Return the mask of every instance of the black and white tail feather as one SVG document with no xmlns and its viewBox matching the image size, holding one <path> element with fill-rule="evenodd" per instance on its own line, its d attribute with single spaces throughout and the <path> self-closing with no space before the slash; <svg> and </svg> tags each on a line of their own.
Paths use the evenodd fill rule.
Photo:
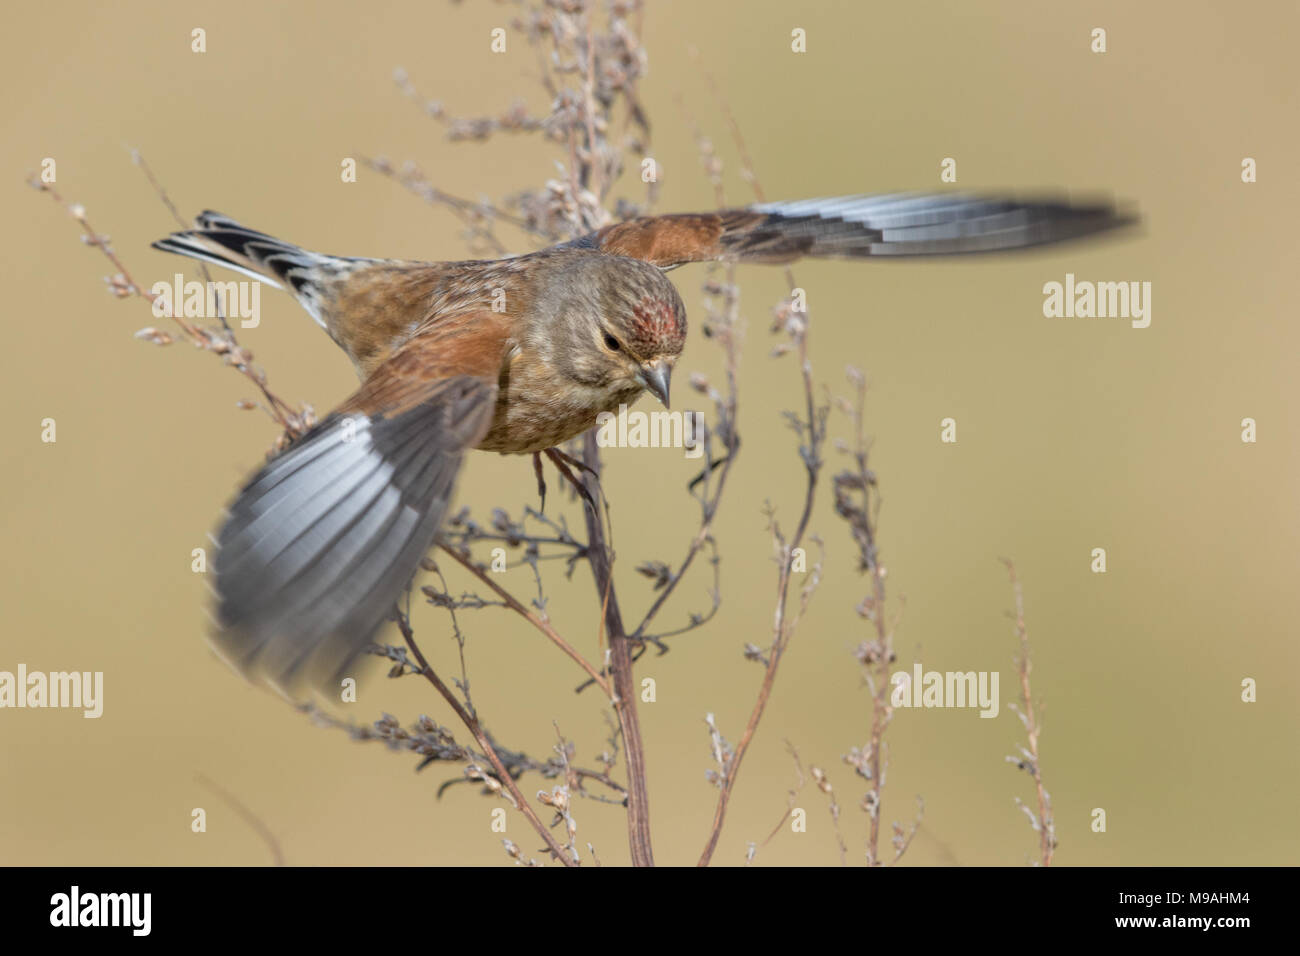
<svg viewBox="0 0 1300 956">
<path fill-rule="evenodd" d="M 182 255 L 234 270 L 277 288 L 287 288 L 321 327 L 327 328 L 322 312 L 333 282 L 350 274 L 358 267 L 378 261 L 373 259 L 327 255 L 310 251 L 247 227 L 219 213 L 204 210 L 196 219 L 196 229 L 178 232 L 151 244 L 154 249 Z"/>
</svg>

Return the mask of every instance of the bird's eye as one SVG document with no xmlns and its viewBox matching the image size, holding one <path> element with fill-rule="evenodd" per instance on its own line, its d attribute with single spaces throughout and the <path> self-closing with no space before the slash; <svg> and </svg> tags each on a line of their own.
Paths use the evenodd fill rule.
<svg viewBox="0 0 1300 956">
<path fill-rule="evenodd" d="M 606 347 L 612 351 L 619 351 L 621 346 L 617 339 L 612 334 L 605 334 L 604 341 Z"/>
</svg>

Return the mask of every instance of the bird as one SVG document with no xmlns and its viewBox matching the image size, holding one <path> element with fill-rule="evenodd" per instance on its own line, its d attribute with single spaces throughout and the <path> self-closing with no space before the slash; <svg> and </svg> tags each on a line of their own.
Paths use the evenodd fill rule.
<svg viewBox="0 0 1300 956">
<path fill-rule="evenodd" d="M 779 202 L 708 212 L 635 217 L 535 252 L 500 259 L 436 262 L 326 255 L 298 247 L 209 210 L 196 217 L 195 226 L 154 242 L 152 247 L 228 268 L 289 292 L 349 357 L 362 382 L 355 393 L 248 479 L 229 506 L 216 537 L 213 649 L 247 677 L 296 698 L 308 687 L 324 693 L 350 672 L 382 628 L 434 543 L 450 507 L 457 473 L 471 448 L 513 455 L 546 452 L 594 426 L 598 415 L 629 405 L 646 392 L 668 406 L 671 376 L 686 341 L 687 309 L 666 272 L 692 262 L 787 264 L 802 258 L 887 259 L 1012 251 L 1113 232 L 1138 221 L 1134 212 L 1110 200 L 904 193 Z"/>
</svg>

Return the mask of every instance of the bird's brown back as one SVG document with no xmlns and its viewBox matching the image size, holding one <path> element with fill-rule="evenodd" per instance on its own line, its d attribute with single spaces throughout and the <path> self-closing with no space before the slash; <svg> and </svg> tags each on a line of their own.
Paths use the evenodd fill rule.
<svg viewBox="0 0 1300 956">
<path fill-rule="evenodd" d="M 581 323 L 583 309 L 604 313 L 612 321 L 636 321 L 624 303 L 649 298 L 681 311 L 679 335 L 684 338 L 685 316 L 672 283 L 655 266 L 596 250 L 553 248 L 511 259 L 437 263 L 383 261 L 366 264 L 340 280 L 321 310 L 328 331 L 351 357 L 365 383 L 352 401 L 373 409 L 364 396 L 383 396 L 406 376 L 431 375 L 436 367 L 472 368 L 485 379 L 493 368 L 498 389 L 492 426 L 476 447 L 506 453 L 527 453 L 553 447 L 594 425 L 598 414 L 636 401 L 643 388 L 588 379 L 572 366 L 589 344 Z M 575 296 L 584 303 L 581 309 L 572 304 Z"/>
</svg>

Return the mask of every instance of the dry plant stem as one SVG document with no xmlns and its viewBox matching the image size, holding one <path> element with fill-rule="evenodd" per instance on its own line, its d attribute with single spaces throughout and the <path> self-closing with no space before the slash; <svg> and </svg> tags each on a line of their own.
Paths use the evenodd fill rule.
<svg viewBox="0 0 1300 956">
<path fill-rule="evenodd" d="M 182 229 L 188 229 L 192 225 L 184 220 L 175 204 L 142 155 L 137 149 L 131 149 L 132 161 L 139 167 L 158 197 Z M 220 297 L 216 296 L 216 302 L 219 321 L 230 339 L 234 343 L 234 334 L 228 322 Z M 197 260 L 196 265 L 205 283 L 211 284 L 212 280 L 207 264 Z"/>
<path fill-rule="evenodd" d="M 479 566 L 469 558 L 443 542 L 439 542 L 439 547 L 501 598 L 509 608 L 525 618 L 582 668 L 608 697 L 610 690 L 609 685 L 604 676 L 545 621 L 526 607 L 513 595 L 500 586 Z"/>
<path fill-rule="evenodd" d="M 712 71 L 701 69 L 715 102 L 723 116 L 733 141 L 739 153 L 741 174 L 751 187 L 758 202 L 766 202 L 766 197 L 756 174 L 753 162 L 741 130 L 727 99 L 721 92 Z M 690 56 L 702 68 L 698 49 L 691 49 Z"/>
<path fill-rule="evenodd" d="M 183 316 L 172 314 L 172 318 L 195 346 L 226 357 L 228 362 L 257 386 L 267 403 L 265 408 L 274 421 L 294 438 L 303 434 L 311 425 L 307 413 L 297 410 L 269 390 L 263 373 L 251 366 L 252 355 L 238 345 L 233 333 L 222 318 L 223 329 L 218 335 L 187 322 Z M 53 187 L 32 177 L 28 182 L 33 188 L 49 194 L 56 202 L 65 207 L 85 231 L 83 239 L 88 245 L 98 248 L 117 271 L 119 281 L 113 280 L 110 285 L 119 297 L 138 296 L 152 305 L 157 296 L 138 284 L 112 248 L 107 237 L 93 229 L 82 206 L 67 203 Z M 136 160 L 168 209 L 174 212 L 175 208 L 152 173 L 136 153 Z"/>
<path fill-rule="evenodd" d="M 812 512 L 821 465 L 819 453 L 823 426 L 819 425 L 820 416 L 815 402 L 811 366 L 807 351 L 807 325 L 798 334 L 798 354 L 803 386 L 808 429 L 807 452 L 803 457 L 807 479 L 803 507 L 795 533 L 788 542 L 780 541 L 782 557 L 778 581 L 778 596 L 775 614 L 774 637 L 760 690 L 742 735 L 719 781 L 719 794 L 712 825 L 706 844 L 697 865 L 702 867 L 709 864 L 718 843 L 739 768 L 753 738 L 771 695 L 781 659 L 793 632 L 789 619 L 789 588 L 792 564 L 789 556 L 803 541 Z"/>
<path fill-rule="evenodd" d="M 853 755 L 843 758 L 871 785 L 861 804 L 869 818 L 866 858 L 869 866 L 882 866 L 879 848 L 884 788 L 888 762 L 884 736 L 892 718 L 890 667 L 894 662 L 893 637 L 898 628 L 898 616 L 887 622 L 885 616 L 885 569 L 880 565 L 876 537 L 880 499 L 873 473 L 868 468 L 869 443 L 865 433 L 866 376 L 850 366 L 847 377 L 855 386 L 855 400 L 835 402 L 852 418 L 854 445 L 840 444 L 840 451 L 852 454 L 853 465 L 833 478 L 835 513 L 847 523 L 859 556 L 859 568 L 869 574 L 871 590 L 856 608 L 859 615 L 868 619 L 876 633 L 873 641 L 863 642 L 855 653 L 865 673 L 865 684 L 870 688 L 872 709 L 870 739 L 864 750 L 854 749 Z M 895 822 L 891 842 L 895 852 L 889 864 L 896 864 L 906 852 L 919 829 L 924 814 L 924 803 L 918 796 L 918 809 L 910 829 Z"/>
<path fill-rule="evenodd" d="M 881 780 L 882 764 L 881 752 L 884 731 L 887 724 L 885 705 L 878 698 L 873 698 L 871 743 L 872 753 L 870 763 L 874 798 L 870 818 L 867 856 L 869 865 L 879 865 L 879 839 L 883 800 Z M 880 677 L 885 675 L 878 675 L 876 684 L 882 683 Z"/>
<path fill-rule="evenodd" d="M 392 179 L 410 192 L 434 206 L 440 205 L 449 209 L 498 255 L 505 255 L 509 250 L 495 234 L 477 220 L 499 220 L 541 239 L 550 240 L 554 238 L 535 228 L 527 222 L 491 204 L 473 201 L 456 196 L 436 187 L 413 165 L 407 164 L 400 170 L 395 169 L 386 159 L 361 156 L 361 162 L 371 170 Z"/>
<path fill-rule="evenodd" d="M 1023 590 L 1012 561 L 1002 559 L 1008 570 L 1014 594 L 1016 631 L 1019 642 L 1019 655 L 1016 662 L 1023 700 L 1023 722 L 1026 728 L 1038 806 L 1038 826 L 1040 837 L 1040 858 L 1043 866 L 1050 866 L 1055 850 L 1051 808 L 1042 780 L 1038 744 L 1040 731 L 1030 686 L 1030 672 L 1032 668 L 1023 605 Z"/>
<path fill-rule="evenodd" d="M 597 140 L 595 126 L 594 79 L 595 57 L 594 28 L 590 17 L 587 17 L 586 34 L 585 78 L 583 87 L 588 151 L 593 150 Z M 596 176 L 596 183 L 584 182 L 603 202 L 609 188 L 603 181 L 600 165 L 594 161 L 594 157 L 589 154 L 583 170 Z"/>
<path fill-rule="evenodd" d="M 285 866 L 286 862 L 281 845 L 272 830 L 259 817 L 232 794 L 202 773 L 196 776 L 197 782 L 215 792 L 243 819 L 250 825 L 269 848 L 275 866 Z"/>
<path fill-rule="evenodd" d="M 419 722 L 408 731 L 392 718 L 361 725 L 337 717 L 308 702 L 300 705 L 295 709 L 309 716 L 313 723 L 345 731 L 354 741 L 370 741 L 386 743 L 394 752 L 419 753 L 425 760 L 416 770 L 440 761 L 480 761 L 478 755 L 449 738 L 440 742 L 437 750 L 421 748 L 415 738 L 417 733 L 426 735 L 431 731 Z M 584 798 L 620 806 L 624 806 L 625 788 L 607 775 L 612 763 L 602 763 L 604 769 L 598 770 L 571 765 L 558 765 L 553 761 L 539 761 L 520 751 L 503 746 L 498 740 L 493 745 L 509 773 L 516 779 L 528 771 L 538 772 L 546 779 L 554 779 L 562 774 L 571 780 L 573 791 Z M 407 647 L 385 645 L 374 649 L 377 655 L 404 666 L 403 673 L 418 674 L 419 670 Z M 583 781 L 594 781 L 614 791 L 615 797 L 589 792 L 583 785 Z M 444 782 L 438 790 L 439 797 L 452 783 L 473 782 L 469 776 Z M 395 740 L 402 743 L 394 747 Z M 400 737 L 394 730 L 402 731 Z M 466 709 L 472 711 L 467 702 Z"/>
<path fill-rule="evenodd" d="M 844 839 L 840 824 L 840 815 L 841 811 L 833 787 L 825 773 L 815 766 L 810 769 L 818 788 L 828 798 L 828 811 L 831 818 L 841 866 L 847 866 L 848 860 L 848 846 Z M 912 835 L 916 834 L 914 828 Z M 898 855 L 905 851 L 906 847 Z"/>
<path fill-rule="evenodd" d="M 510 794 L 515 805 L 543 839 L 551 853 L 568 867 L 577 865 L 554 838 L 527 801 L 503 763 L 477 718 L 466 709 L 430 666 L 415 640 L 413 632 L 404 614 L 398 613 L 397 618 L 398 626 L 409 648 L 420 666 L 420 672 L 433 686 L 449 705 L 471 733 L 496 772 L 500 783 Z"/>
<path fill-rule="evenodd" d="M 752 848 L 749 857 L 751 864 L 758 850 L 766 847 L 785 826 L 796 806 L 799 794 L 803 789 L 807 781 L 798 750 L 788 739 L 785 746 L 793 761 L 795 769 L 795 783 L 787 792 L 787 806 L 782 816 L 762 843 Z M 847 866 L 848 847 L 844 839 L 840 825 L 840 809 L 831 784 L 825 773 L 815 766 L 811 766 L 810 771 L 817 788 L 828 798 L 828 808 L 842 866 Z"/>
<path fill-rule="evenodd" d="M 869 769 L 872 789 L 868 841 L 866 853 L 869 866 L 880 865 L 879 850 L 880 822 L 882 817 L 883 785 L 882 775 L 885 769 L 883 737 L 892 717 L 889 695 L 889 669 L 893 659 L 891 639 L 885 616 L 885 576 L 878 560 L 872 493 L 875 484 L 868 467 L 868 446 L 865 436 L 864 415 L 866 395 L 866 379 L 860 375 L 856 378 L 857 392 L 852 414 L 855 440 L 853 455 L 856 476 L 864 495 L 860 546 L 861 554 L 871 581 L 873 609 L 872 619 L 876 632 L 878 653 L 873 664 L 869 664 L 873 687 Z"/>
<path fill-rule="evenodd" d="M 637 711 L 638 696 L 633 673 L 633 639 L 626 634 L 612 579 L 612 561 L 600 515 L 588 506 L 584 511 L 587 529 L 588 555 L 597 591 L 603 603 L 603 624 L 609 647 L 609 666 L 613 688 L 613 702 L 621 724 L 628 778 L 627 796 L 629 844 L 633 866 L 654 866 L 650 831 L 647 770 Z M 595 475 L 584 472 L 583 481 L 593 500 L 600 500 L 598 477 L 601 468 L 595 430 L 590 430 L 584 436 L 584 463 Z"/>
<path fill-rule="evenodd" d="M 879 840 L 883 801 L 882 792 L 882 755 L 884 734 L 890 720 L 889 701 L 889 654 L 883 654 L 877 664 L 874 680 L 875 692 L 872 703 L 871 756 L 870 762 L 874 800 L 874 809 L 871 814 L 867 854 L 870 865 L 879 865 Z M 878 639 L 882 647 L 889 646 L 883 610 L 884 586 L 878 563 L 872 562 L 871 575 L 874 599 L 877 610 L 875 621 Z"/>
<path fill-rule="evenodd" d="M 798 796 L 806 782 L 806 778 L 797 748 L 788 739 L 785 746 L 793 761 L 795 770 L 795 783 L 787 792 L 787 804 L 784 812 L 767 837 L 758 845 L 759 849 L 767 846 L 781 830 L 795 809 L 798 800 Z M 751 861 L 755 854 L 751 853 Z"/>
</svg>

